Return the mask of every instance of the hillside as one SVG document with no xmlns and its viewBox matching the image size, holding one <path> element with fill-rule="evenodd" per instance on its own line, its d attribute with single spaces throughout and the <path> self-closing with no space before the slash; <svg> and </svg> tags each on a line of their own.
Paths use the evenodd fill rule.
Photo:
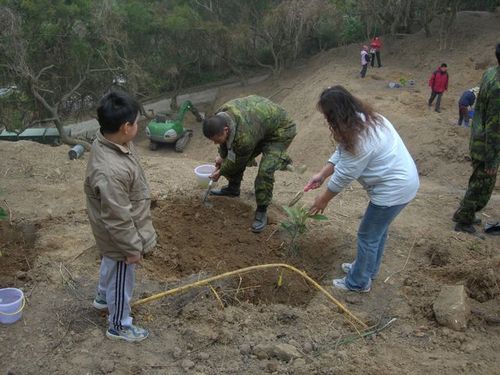
<svg viewBox="0 0 500 375">
<path fill-rule="evenodd" d="M 461 12 L 450 50 L 438 51 L 436 38 L 425 38 L 422 32 L 397 39 L 383 37 L 382 68 L 369 69 L 366 79 L 358 79 L 359 45 L 352 45 L 326 51 L 283 73 L 280 77 L 249 86 L 231 88 L 221 93 L 208 113 L 230 98 L 258 93 L 282 104 L 296 121 L 299 131 L 289 150 L 294 162 L 309 166 L 305 175 L 277 172 L 270 226 L 259 237 L 248 231 L 254 208 L 253 183 L 255 168 L 246 171 L 241 199 L 212 199 L 213 209 L 201 205 L 202 189 L 196 186 L 193 167 L 214 160 L 216 146 L 202 137 L 198 122 L 188 118 L 195 135 L 184 153 L 178 155 L 166 146 L 153 153 L 142 135 L 136 140 L 155 199 L 152 216 L 160 238 L 158 249 L 139 267 L 135 298 L 141 298 L 212 275 L 262 263 L 291 263 L 322 284 L 352 312 L 370 326 L 396 319 L 386 330 L 362 339 L 333 304 L 298 276 L 285 271 L 283 287 L 276 287 L 279 270 L 273 269 L 230 279 L 191 292 L 145 304 L 134 310 L 136 321 L 151 330 L 151 338 L 138 345 L 117 344 L 104 338 L 105 318 L 91 307 L 98 275 L 99 256 L 87 221 L 82 183 L 88 156 L 69 162 L 67 146 L 51 147 L 29 142 L 0 143 L 0 188 L 11 218 L 0 226 L 0 287 L 12 286 L 22 288 L 28 298 L 22 321 L 10 326 L 0 326 L 0 371 L 13 374 L 66 373 L 112 374 L 420 374 L 496 374 L 500 365 L 500 287 L 500 237 L 471 236 L 453 231 L 451 216 L 463 195 L 470 173 L 468 158 L 469 129 L 456 127 L 458 97 L 466 89 L 476 86 L 486 66 L 494 64 L 494 47 L 500 33 L 500 14 Z M 369 199 L 357 183 L 340 195 L 327 209 L 328 222 L 313 224 L 296 257 L 286 257 L 286 237 L 278 230 L 284 206 L 316 170 L 322 167 L 334 149 L 324 120 L 315 107 L 322 88 L 339 83 L 372 105 L 395 125 L 416 161 L 421 178 L 421 188 L 416 198 L 392 225 L 380 277 L 368 295 L 338 293 L 328 287 L 332 277 L 340 276 L 340 263 L 351 260 L 355 253 L 356 229 Z M 438 325 L 431 308 L 443 285 L 465 284 L 473 312 L 467 330 L 459 332 Z M 441 115 L 427 109 L 429 75 L 442 62 L 449 64 L 450 88 L 443 98 Z M 500 216 L 499 181 L 482 218 L 484 222 Z M 388 83 L 402 78 L 416 80 L 413 88 L 389 89 Z M 316 193 L 307 193 L 302 203 L 310 204 Z"/>
</svg>

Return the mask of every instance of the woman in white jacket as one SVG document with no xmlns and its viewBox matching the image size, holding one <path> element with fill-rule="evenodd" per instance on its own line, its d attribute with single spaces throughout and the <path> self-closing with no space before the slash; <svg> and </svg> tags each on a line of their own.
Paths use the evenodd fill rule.
<svg viewBox="0 0 500 375">
<path fill-rule="evenodd" d="M 335 140 L 338 144 L 334 153 L 320 172 L 311 177 L 304 189 L 306 191 L 320 187 L 326 178 L 330 177 L 325 190 L 316 198 L 310 210 L 311 214 L 323 212 L 330 200 L 339 193 L 353 181 L 357 180 L 365 189 L 370 197 L 370 201 L 360 225 L 357 238 L 357 255 L 355 261 L 342 264 L 342 270 L 347 273 L 347 277 L 332 280 L 334 288 L 360 292 L 370 292 L 372 282 L 379 270 L 389 226 L 399 213 L 415 196 L 419 186 L 419 179 L 415 164 L 403 142 L 391 123 L 383 116 L 374 112 L 370 106 L 356 98 L 341 86 L 334 86 L 323 91 L 318 102 L 318 110 L 323 113 Z"/>
</svg>

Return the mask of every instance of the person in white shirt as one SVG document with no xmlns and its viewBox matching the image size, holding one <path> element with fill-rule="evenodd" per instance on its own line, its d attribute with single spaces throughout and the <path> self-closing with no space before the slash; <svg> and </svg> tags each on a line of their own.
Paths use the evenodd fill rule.
<svg viewBox="0 0 500 375">
<path fill-rule="evenodd" d="M 325 190 L 317 197 L 309 210 L 310 214 L 322 213 L 331 199 L 339 193 L 352 182 L 356 180 L 364 187 L 370 197 L 370 201 L 360 225 L 357 238 L 357 256 L 353 262 L 342 264 L 342 270 L 347 273 L 346 277 L 333 280 L 333 287 L 338 289 L 361 292 L 370 292 L 372 281 L 378 273 L 390 224 L 402 210 L 416 195 L 419 185 L 418 173 L 414 162 L 403 142 L 391 123 L 384 117 L 376 112 L 368 105 L 355 97 L 342 86 L 333 86 L 323 91 L 317 104 L 319 111 L 323 113 L 337 144 L 336 150 L 322 170 L 311 177 L 303 191 L 319 188 L 326 179 L 330 177 Z"/>
<path fill-rule="evenodd" d="M 361 53 L 361 66 L 360 77 L 363 78 L 367 75 L 366 74 L 369 62 L 370 62 L 370 56 L 368 52 L 368 46 L 364 45 L 362 48 Z"/>
</svg>

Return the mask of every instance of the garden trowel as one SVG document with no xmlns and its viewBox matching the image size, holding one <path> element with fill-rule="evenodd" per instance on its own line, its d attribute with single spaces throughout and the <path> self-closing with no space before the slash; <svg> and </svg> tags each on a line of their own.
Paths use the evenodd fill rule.
<svg viewBox="0 0 500 375">
<path fill-rule="evenodd" d="M 213 185 L 213 181 L 211 178 L 208 184 L 208 187 L 203 196 L 203 200 L 202 201 L 205 207 L 211 208 L 212 207 L 212 203 L 208 201 L 208 197 L 212 186 Z"/>
</svg>

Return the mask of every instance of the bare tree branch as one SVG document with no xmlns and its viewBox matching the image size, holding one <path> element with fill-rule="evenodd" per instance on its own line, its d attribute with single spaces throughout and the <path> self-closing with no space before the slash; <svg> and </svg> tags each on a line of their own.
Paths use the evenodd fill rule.
<svg viewBox="0 0 500 375">
<path fill-rule="evenodd" d="M 36 75 L 35 79 L 38 81 L 45 71 L 49 70 L 50 69 L 54 68 L 54 65 L 51 65 L 47 66 L 41 69 L 37 75 Z"/>
</svg>

